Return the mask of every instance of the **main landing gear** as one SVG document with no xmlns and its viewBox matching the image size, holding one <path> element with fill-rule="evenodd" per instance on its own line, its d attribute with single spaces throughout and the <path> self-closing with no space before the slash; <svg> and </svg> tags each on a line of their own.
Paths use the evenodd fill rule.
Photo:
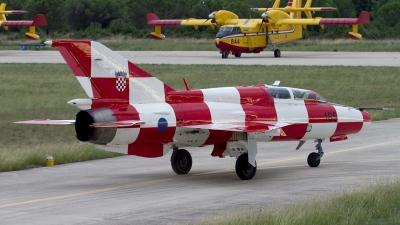
<svg viewBox="0 0 400 225">
<path fill-rule="evenodd" d="M 223 60 L 224 59 L 228 58 L 229 54 L 228 51 L 222 51 L 221 53 L 222 55 Z"/>
<path fill-rule="evenodd" d="M 248 161 L 248 154 L 246 153 L 241 155 L 237 158 L 237 159 L 235 167 L 237 176 L 241 179 L 243 180 L 247 180 L 252 179 L 255 175 L 257 170 L 257 166 L 255 162 L 255 167 L 251 165 Z"/>
<path fill-rule="evenodd" d="M 318 167 L 320 163 L 321 159 L 324 154 L 321 143 L 323 142 L 321 141 L 323 140 L 319 139 L 316 141 L 318 142 L 316 146 L 315 146 L 318 151 L 318 153 L 314 152 L 310 153 L 307 159 L 307 162 L 310 167 Z"/>
<path fill-rule="evenodd" d="M 275 49 L 274 51 L 274 55 L 277 59 L 278 58 L 281 56 L 281 53 L 279 49 Z"/>
<path fill-rule="evenodd" d="M 192 164 L 192 158 L 190 154 L 187 150 L 183 149 L 174 149 L 171 158 L 171 164 L 173 171 L 177 174 L 187 174 L 191 170 Z"/>
</svg>

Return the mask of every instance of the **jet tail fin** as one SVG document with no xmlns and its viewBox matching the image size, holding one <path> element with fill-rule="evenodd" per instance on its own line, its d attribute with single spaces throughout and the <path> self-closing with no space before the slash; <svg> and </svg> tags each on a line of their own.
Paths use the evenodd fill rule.
<svg viewBox="0 0 400 225">
<path fill-rule="evenodd" d="M 165 102 L 165 94 L 173 89 L 123 57 L 100 43 L 94 41 L 82 40 L 55 40 L 44 42 L 47 44 L 57 48 L 63 57 L 90 99 L 118 99 L 129 100 L 130 104 L 141 103 Z"/>
</svg>

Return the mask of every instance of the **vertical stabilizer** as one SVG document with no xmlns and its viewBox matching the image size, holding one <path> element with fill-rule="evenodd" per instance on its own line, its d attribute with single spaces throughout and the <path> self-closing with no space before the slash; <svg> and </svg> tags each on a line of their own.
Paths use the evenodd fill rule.
<svg viewBox="0 0 400 225">
<path fill-rule="evenodd" d="M 46 42 L 46 44 L 50 44 L 54 47 L 57 47 L 63 57 L 85 91 L 89 98 L 96 99 L 106 98 L 107 99 L 118 99 L 129 100 L 130 104 L 139 103 L 165 102 L 165 93 L 173 89 L 162 82 L 123 57 L 100 43 L 94 41 L 78 40 L 56 40 Z"/>
</svg>

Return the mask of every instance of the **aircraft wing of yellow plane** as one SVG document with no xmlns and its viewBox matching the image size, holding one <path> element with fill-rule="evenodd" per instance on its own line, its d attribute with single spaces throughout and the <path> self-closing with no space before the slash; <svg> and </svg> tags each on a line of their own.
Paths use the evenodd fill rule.
<svg viewBox="0 0 400 225">
<path fill-rule="evenodd" d="M 36 15 L 34 19 L 35 20 L 30 21 L 26 20 L 14 21 L 8 20 L 7 22 L 5 15 L 10 14 L 22 14 L 26 13 L 26 11 L 20 10 L 11 10 L 5 11 L 6 5 L 7 4 L 3 3 L 0 6 L 0 26 L 5 28 L 3 29 L 8 30 L 8 27 L 29 27 L 29 32 L 25 33 L 25 36 L 29 39 L 35 40 L 39 39 L 39 37 L 35 32 L 35 27 L 38 26 L 43 26 L 47 25 L 47 23 L 45 15 L 41 14 Z"/>
</svg>

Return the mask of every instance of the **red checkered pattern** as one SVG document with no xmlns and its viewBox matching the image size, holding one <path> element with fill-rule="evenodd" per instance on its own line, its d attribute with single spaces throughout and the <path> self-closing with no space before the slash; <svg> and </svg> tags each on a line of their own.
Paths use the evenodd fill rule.
<svg viewBox="0 0 400 225">
<path fill-rule="evenodd" d="M 126 86 L 126 80 L 124 76 L 117 76 L 116 79 L 116 89 L 121 92 L 125 90 Z"/>
</svg>

